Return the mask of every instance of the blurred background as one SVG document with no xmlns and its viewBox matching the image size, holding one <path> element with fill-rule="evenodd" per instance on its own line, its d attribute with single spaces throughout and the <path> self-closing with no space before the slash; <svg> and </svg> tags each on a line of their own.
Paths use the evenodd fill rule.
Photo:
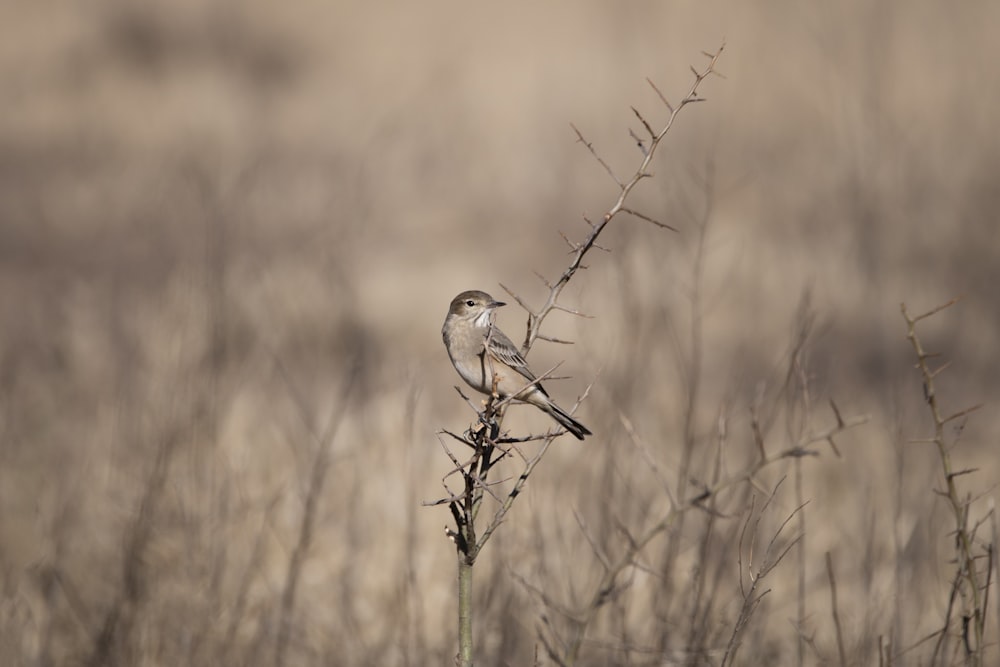
<svg viewBox="0 0 1000 667">
<path fill-rule="evenodd" d="M 942 626 L 954 572 L 950 517 L 934 490 L 944 484 L 933 446 L 907 442 L 932 433 L 898 304 L 919 313 L 959 295 L 961 303 L 924 324 L 924 345 L 952 362 L 938 389 L 949 412 L 982 402 L 987 407 L 953 431 L 955 468 L 978 468 L 960 480 L 981 519 L 999 473 L 996 413 L 1000 266 L 996 46 L 1000 6 L 993 2 L 575 2 L 571 3 L 155 2 L 41 2 L 0 5 L 0 651 L 7 665 L 450 664 L 455 651 L 454 548 L 444 536 L 448 510 L 421 504 L 448 494 L 441 482 L 452 466 L 436 435 L 473 422 L 438 334 L 451 297 L 468 288 L 505 298 L 500 282 L 537 307 L 548 292 L 532 271 L 554 280 L 570 261 L 559 232 L 578 240 L 617 198 L 618 187 L 575 138 L 572 122 L 623 180 L 642 159 L 628 131 L 644 132 L 629 106 L 660 128 L 668 115 L 647 77 L 674 103 L 686 94 L 706 52 L 726 45 L 718 70 L 700 89 L 707 101 L 683 109 L 631 206 L 680 230 L 677 234 L 625 216 L 615 219 L 562 299 L 592 319 L 554 313 L 543 330 L 576 345 L 537 344 L 529 360 L 538 371 L 564 361 L 549 391 L 565 406 L 594 384 L 578 415 L 597 435 L 554 445 L 476 567 L 476 634 L 481 664 L 549 664 L 540 637 L 559 637 L 559 612 L 585 604 L 602 570 L 600 549 L 614 553 L 668 509 L 668 494 L 754 460 L 751 412 L 769 415 L 764 442 L 774 452 L 836 422 L 827 402 L 871 419 L 800 465 L 801 495 L 808 502 L 802 550 L 777 565 L 737 661 L 746 664 L 818 664 L 836 657 L 824 553 L 836 564 L 842 628 L 851 662 L 872 664 L 886 642 L 899 652 Z M 718 664 L 741 607 L 737 536 L 756 496 L 795 471 L 783 463 L 653 544 L 588 631 L 579 664 Z M 764 543 L 799 503 L 786 482 L 759 523 Z M 504 425 L 518 435 L 550 426 L 538 411 L 514 407 Z M 514 305 L 501 310 L 499 323 L 514 340 L 523 335 L 525 314 Z M 932 641 L 905 655 L 927 665 Z"/>
</svg>

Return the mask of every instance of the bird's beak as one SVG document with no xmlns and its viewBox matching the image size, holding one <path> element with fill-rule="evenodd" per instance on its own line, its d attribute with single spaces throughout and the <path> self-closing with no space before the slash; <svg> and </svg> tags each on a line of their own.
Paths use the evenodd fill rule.
<svg viewBox="0 0 1000 667">
<path fill-rule="evenodd" d="M 492 310 L 506 305 L 506 303 L 505 302 L 495 301 L 495 300 L 488 304 L 488 308 Z"/>
</svg>

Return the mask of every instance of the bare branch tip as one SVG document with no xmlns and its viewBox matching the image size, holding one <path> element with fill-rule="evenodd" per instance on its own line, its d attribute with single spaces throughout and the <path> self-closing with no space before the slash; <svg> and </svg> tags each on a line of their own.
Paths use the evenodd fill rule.
<svg viewBox="0 0 1000 667">
<path fill-rule="evenodd" d="M 951 299 L 945 303 L 935 307 L 924 313 L 911 318 L 908 314 L 905 302 L 901 304 L 901 311 L 908 324 L 912 325 L 922 320 L 930 317 L 954 305 L 963 299 L 963 295 L 959 295 Z"/>
</svg>

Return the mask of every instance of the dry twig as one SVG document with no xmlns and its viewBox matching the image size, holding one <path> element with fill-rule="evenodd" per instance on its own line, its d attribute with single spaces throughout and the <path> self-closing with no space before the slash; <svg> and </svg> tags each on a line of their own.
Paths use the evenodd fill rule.
<svg viewBox="0 0 1000 667">
<path fill-rule="evenodd" d="M 934 434 L 930 441 L 935 445 L 945 482 L 945 490 L 938 493 L 946 500 L 954 520 L 954 539 L 957 568 L 943 626 L 939 632 L 931 663 L 936 663 L 946 652 L 956 599 L 961 606 L 961 643 L 964 650 L 966 665 L 982 666 L 988 586 L 982 584 L 983 575 L 989 582 L 989 575 L 981 570 L 978 560 L 991 555 L 992 544 L 982 555 L 977 552 L 976 532 L 981 522 L 970 528 L 968 515 L 970 500 L 961 498 L 955 478 L 969 471 L 953 469 L 951 458 L 952 444 L 946 438 L 945 427 L 948 423 L 964 417 L 982 406 L 977 405 L 946 416 L 941 407 L 935 382 L 936 376 L 947 367 L 947 363 L 933 369 L 929 361 L 939 356 L 925 351 L 916 331 L 916 324 L 955 304 L 959 299 L 955 298 L 920 315 L 911 316 L 904 302 L 899 306 L 907 326 L 907 338 L 910 342 L 917 360 L 916 366 L 921 374 L 924 396 L 934 423 Z"/>
</svg>

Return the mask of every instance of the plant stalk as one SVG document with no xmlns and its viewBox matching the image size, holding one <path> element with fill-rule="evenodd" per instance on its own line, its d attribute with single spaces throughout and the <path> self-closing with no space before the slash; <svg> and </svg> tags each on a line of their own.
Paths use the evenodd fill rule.
<svg viewBox="0 0 1000 667">
<path fill-rule="evenodd" d="M 458 551 L 458 623 L 459 645 L 458 664 L 462 667 L 473 667 L 472 608 L 472 585 L 473 565 L 464 553 Z"/>
</svg>

